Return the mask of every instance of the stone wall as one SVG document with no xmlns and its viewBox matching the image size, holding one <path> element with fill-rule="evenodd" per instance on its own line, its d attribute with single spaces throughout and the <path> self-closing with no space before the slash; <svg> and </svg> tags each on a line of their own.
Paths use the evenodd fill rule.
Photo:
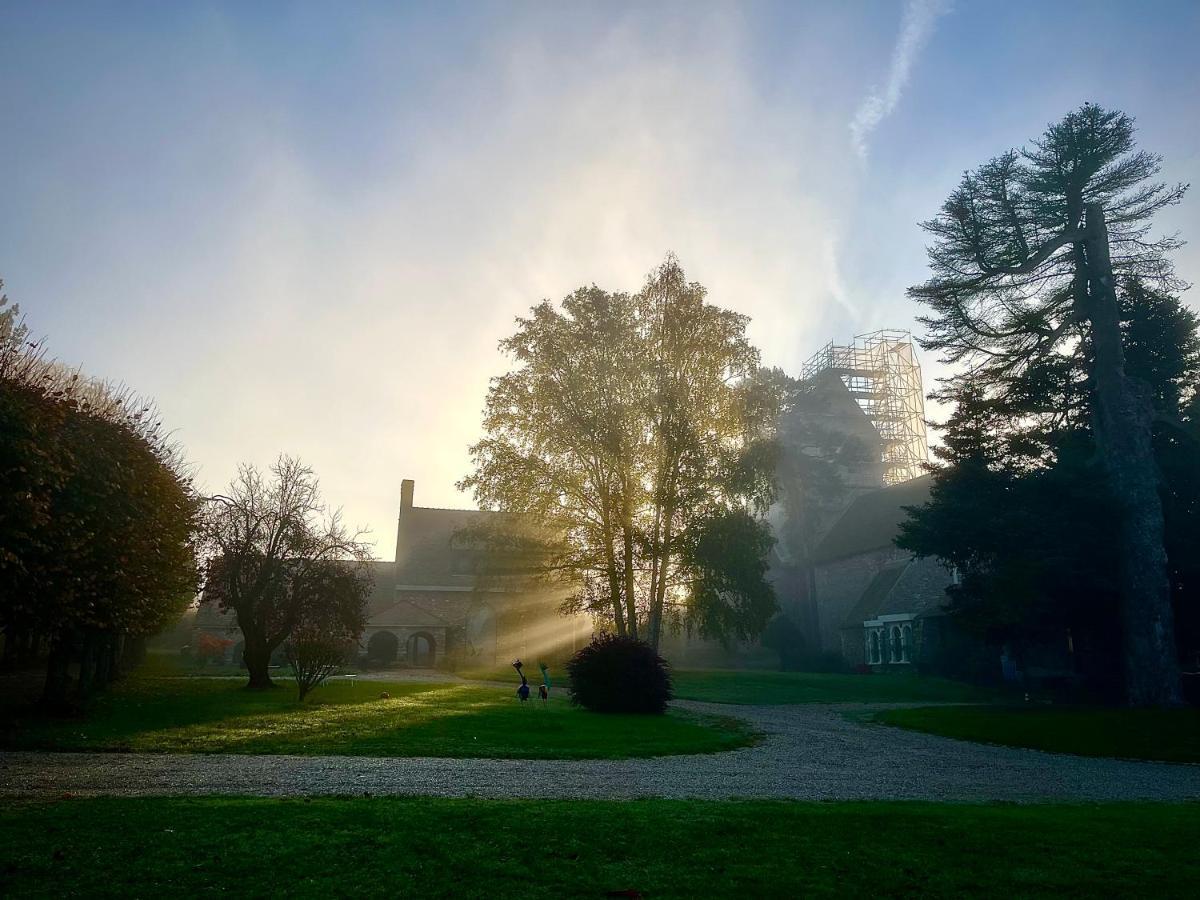
<svg viewBox="0 0 1200 900">
<path fill-rule="evenodd" d="M 839 653 L 843 651 L 842 630 L 849 615 L 876 574 L 889 563 L 907 558 L 907 552 L 893 546 L 817 565 L 815 570 L 816 588 L 816 610 L 821 650 Z"/>
</svg>

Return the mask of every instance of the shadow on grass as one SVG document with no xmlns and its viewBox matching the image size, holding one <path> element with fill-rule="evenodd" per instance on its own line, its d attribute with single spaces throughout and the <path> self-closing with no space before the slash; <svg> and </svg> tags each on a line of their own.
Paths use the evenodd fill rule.
<svg viewBox="0 0 1200 900">
<path fill-rule="evenodd" d="M 66 721 L 26 714 L 0 738 L 5 748 L 98 751 L 528 758 L 625 758 L 722 751 L 752 744 L 756 736 L 739 720 L 673 711 L 665 716 L 600 715 L 572 707 L 562 695 L 522 704 L 507 689 L 468 684 L 352 681 L 333 681 L 314 691 L 307 703 L 298 702 L 292 689 L 249 691 L 236 682 L 210 679 L 140 678 L 129 681 L 91 705 L 86 719 Z"/>
</svg>

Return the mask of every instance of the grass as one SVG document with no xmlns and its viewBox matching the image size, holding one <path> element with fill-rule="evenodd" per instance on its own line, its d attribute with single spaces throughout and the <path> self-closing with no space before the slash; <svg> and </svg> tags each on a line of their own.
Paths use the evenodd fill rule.
<svg viewBox="0 0 1200 900">
<path fill-rule="evenodd" d="M 519 676 L 510 664 L 456 669 L 454 674 L 467 680 L 511 683 L 515 689 L 519 682 Z M 565 661 L 547 661 L 552 688 L 565 690 L 569 682 Z M 543 681 L 537 660 L 525 661 L 523 672 L 530 684 L 535 686 Z"/>
<path fill-rule="evenodd" d="M 1168 710 L 1106 708 L 969 706 L 891 710 L 877 714 L 875 720 L 886 724 L 959 739 L 1087 756 L 1116 757 L 1200 764 L 1200 709 Z"/>
<path fill-rule="evenodd" d="M 1152 896 L 1191 897 L 1200 874 L 1200 805 L 980 806 L 889 803 L 852 804 L 680 801 L 504 801 L 379 798 L 368 799 L 102 798 L 10 803 L 0 811 L 0 883 L 6 896 L 180 896 L 231 893 L 241 896 L 601 897 L 612 892 L 637 892 L 648 897 L 855 896 Z"/>
<path fill-rule="evenodd" d="M 676 698 L 734 704 L 856 703 L 894 702 L 979 702 L 992 699 L 993 692 L 970 685 L 939 678 L 902 674 L 881 674 L 859 675 L 765 671 L 698 671 L 678 670 L 673 673 Z"/>
<path fill-rule="evenodd" d="M 528 758 L 628 758 L 727 750 L 752 743 L 755 735 L 738 720 L 673 711 L 665 716 L 600 715 L 572 707 L 560 691 L 543 707 L 539 700 L 520 705 L 513 691 L 471 684 L 398 683 L 342 680 L 326 683 L 300 705 L 291 686 L 252 693 L 233 680 L 135 677 L 95 701 L 84 718 L 66 720 L 0 709 L 0 747 L 11 749 L 332 755 Z"/>
</svg>

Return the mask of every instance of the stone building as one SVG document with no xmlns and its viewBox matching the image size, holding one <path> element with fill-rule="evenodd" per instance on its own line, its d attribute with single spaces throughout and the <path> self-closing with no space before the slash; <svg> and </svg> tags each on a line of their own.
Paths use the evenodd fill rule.
<svg viewBox="0 0 1200 900">
<path fill-rule="evenodd" d="M 813 556 L 815 591 L 814 613 L 821 649 L 836 652 L 849 664 L 875 667 L 934 662 L 944 637 L 946 591 L 955 575 L 932 558 L 919 559 L 894 545 L 907 506 L 919 506 L 928 499 L 931 476 L 927 475 L 858 496 L 819 543 Z"/>
<path fill-rule="evenodd" d="M 557 598 L 545 592 L 506 589 L 480 577 L 483 550 L 470 538 L 470 530 L 500 514 L 484 511 L 419 507 L 414 504 L 415 483 L 404 479 L 397 528 L 395 561 L 371 561 L 373 588 L 367 604 L 367 622 L 359 642 L 359 655 L 367 665 L 399 665 L 427 668 L 455 665 L 487 667 L 510 657 L 538 653 L 546 634 L 585 642 L 590 631 L 585 622 L 561 621 Z M 229 648 L 229 660 L 240 659 L 240 635 L 233 614 L 222 614 L 213 604 L 203 604 L 196 617 L 195 630 L 235 641 Z"/>
<path fill-rule="evenodd" d="M 906 507 L 920 505 L 928 499 L 931 475 L 918 475 L 926 446 L 922 413 L 920 371 L 910 339 L 900 333 L 882 332 L 860 338 L 850 347 L 828 346 L 805 366 L 804 391 L 780 425 L 782 451 L 777 478 L 781 498 L 770 516 L 777 541 L 771 560 L 771 575 L 783 613 L 795 624 L 813 657 L 835 655 L 848 665 L 910 665 L 934 653 L 944 627 L 944 605 L 952 574 L 932 559 L 917 560 L 894 545 Z"/>
</svg>

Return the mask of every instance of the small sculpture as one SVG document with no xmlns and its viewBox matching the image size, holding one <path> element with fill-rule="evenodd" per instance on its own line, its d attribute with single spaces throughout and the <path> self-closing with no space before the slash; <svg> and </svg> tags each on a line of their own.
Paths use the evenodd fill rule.
<svg viewBox="0 0 1200 900">
<path fill-rule="evenodd" d="M 520 659 L 516 659 L 512 664 L 518 673 L 521 679 L 521 684 L 517 689 L 517 695 L 522 703 L 528 700 L 530 693 L 529 685 L 523 671 L 523 665 Z"/>
</svg>

